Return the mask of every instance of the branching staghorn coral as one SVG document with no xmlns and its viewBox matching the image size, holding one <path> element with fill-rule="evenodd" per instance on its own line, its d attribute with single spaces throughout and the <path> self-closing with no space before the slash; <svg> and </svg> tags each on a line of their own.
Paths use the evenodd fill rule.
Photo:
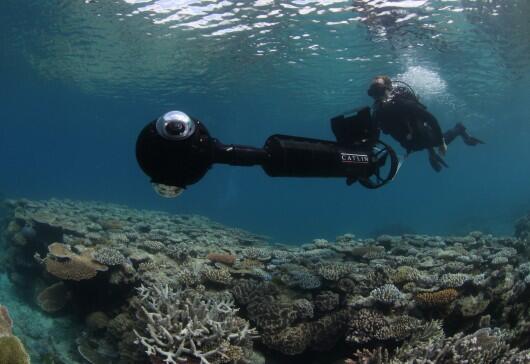
<svg viewBox="0 0 530 364">
<path fill-rule="evenodd" d="M 200 364 L 229 363 L 242 363 L 246 362 L 245 358 L 229 356 L 233 352 L 249 351 L 252 346 L 252 340 L 257 337 L 256 329 L 251 329 L 247 321 L 237 316 L 237 310 L 231 300 L 209 298 L 193 290 L 174 290 L 166 286 L 143 286 L 138 287 L 138 317 L 145 326 L 144 332 L 140 333 L 136 331 L 137 343 L 145 347 L 147 355 L 160 358 L 167 364 L 186 363 L 191 357 L 200 360 Z"/>
<path fill-rule="evenodd" d="M 464 336 L 462 332 L 442 340 L 429 340 L 422 343 L 417 343 L 406 345 L 398 350 L 395 360 L 396 364 L 413 362 L 424 363 L 457 363 L 480 364 L 487 364 L 496 363 L 508 349 L 509 345 L 507 344 L 509 333 L 499 329 L 482 328 L 472 334 Z M 509 354 L 517 355 L 517 351 Z"/>
</svg>

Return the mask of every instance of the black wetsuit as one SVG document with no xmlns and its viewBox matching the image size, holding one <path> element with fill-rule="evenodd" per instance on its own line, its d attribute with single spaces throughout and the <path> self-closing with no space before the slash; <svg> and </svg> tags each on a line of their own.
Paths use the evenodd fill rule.
<svg viewBox="0 0 530 364">
<path fill-rule="evenodd" d="M 398 141 L 407 152 L 417 151 L 437 147 L 442 145 L 444 141 L 444 136 L 437 120 L 427 109 L 424 105 L 420 103 L 416 96 L 406 89 L 398 88 L 385 100 L 375 102 L 373 110 L 373 119 L 384 133 L 388 134 Z"/>
<path fill-rule="evenodd" d="M 445 149 L 444 145 L 450 144 L 456 137 L 461 136 L 466 145 L 474 146 L 480 144 L 484 144 L 482 141 L 467 134 L 466 129 L 461 123 L 457 123 L 454 127 L 443 133 L 437 120 L 418 99 L 414 93 L 408 88 L 399 86 L 393 88 L 392 92 L 388 97 L 383 100 L 376 101 L 373 108 L 372 118 L 383 132 L 390 135 L 395 139 L 410 153 L 415 151 L 426 150 L 429 152 L 429 161 L 434 170 L 438 172 L 444 167 L 448 167 L 442 157 L 436 153 L 434 148 L 439 147 Z"/>
</svg>

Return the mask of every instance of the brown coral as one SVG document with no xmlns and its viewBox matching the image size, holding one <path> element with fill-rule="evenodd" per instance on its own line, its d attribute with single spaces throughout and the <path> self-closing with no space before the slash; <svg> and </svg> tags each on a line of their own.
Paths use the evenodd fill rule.
<svg viewBox="0 0 530 364">
<path fill-rule="evenodd" d="M 352 319 L 352 312 L 347 309 L 337 311 L 322 317 L 317 320 L 310 323 L 310 329 L 312 340 L 310 345 L 311 350 L 322 351 L 327 351 L 336 346 L 338 340 L 341 340 L 345 335 L 347 323 Z"/>
<path fill-rule="evenodd" d="M 48 247 L 49 254 L 57 258 L 70 258 L 76 255 L 76 254 L 71 251 L 68 247 L 67 245 L 60 243 L 56 242 L 51 244 Z"/>
<path fill-rule="evenodd" d="M 326 312 L 334 310 L 339 304 L 339 294 L 331 291 L 322 291 L 316 295 L 314 299 L 314 305 L 318 312 Z"/>
<path fill-rule="evenodd" d="M 94 342 L 87 338 L 83 337 L 80 337 L 76 339 L 78 353 L 89 363 L 94 364 L 106 364 L 109 362 L 107 358 L 98 351 L 96 346 Z"/>
<path fill-rule="evenodd" d="M 284 328 L 279 331 L 275 330 L 263 333 L 262 341 L 268 347 L 287 355 L 297 355 L 309 349 L 317 351 L 326 351 L 334 347 L 339 339 L 343 337 L 346 323 L 349 319 L 349 312 L 345 310 L 324 316 L 315 321 L 302 323 Z"/>
<path fill-rule="evenodd" d="M 23 345 L 21 341 L 15 336 L 7 336 L 3 337 L 0 337 L 0 363 L 5 364 L 30 364 L 30 358 Z"/>
<path fill-rule="evenodd" d="M 228 285 L 231 283 L 232 279 L 230 273 L 226 268 L 214 269 L 209 268 L 202 271 L 202 277 L 208 282 L 220 284 L 224 285 Z"/>
<path fill-rule="evenodd" d="M 254 301 L 259 301 L 262 297 L 267 296 L 273 296 L 277 294 L 277 287 L 272 284 L 268 282 L 259 281 L 253 280 L 237 280 L 232 288 L 231 292 L 236 301 L 240 305 L 245 306 Z"/>
<path fill-rule="evenodd" d="M 417 282 L 421 276 L 421 272 L 417 269 L 413 267 L 407 266 L 399 266 L 393 273 L 390 278 L 391 278 L 392 283 L 397 284 L 404 284 L 408 282 Z"/>
<path fill-rule="evenodd" d="M 13 243 L 20 246 L 24 246 L 27 244 L 27 240 L 24 236 L 24 235 L 20 233 L 17 233 L 13 235 L 12 239 Z"/>
<path fill-rule="evenodd" d="M 21 226 L 14 220 L 10 221 L 7 227 L 6 232 L 9 235 L 13 235 L 17 233 L 21 230 Z"/>
<path fill-rule="evenodd" d="M 356 246 L 351 248 L 351 250 L 345 252 L 355 257 L 366 257 L 379 256 L 384 253 L 385 250 L 383 246 L 371 245 L 368 245 L 364 246 Z"/>
<path fill-rule="evenodd" d="M 247 307 L 247 311 L 251 319 L 262 332 L 276 332 L 287 327 L 298 318 L 298 309 L 291 303 L 278 300 L 271 296 L 261 296 L 263 297 L 258 297 L 250 302 Z"/>
<path fill-rule="evenodd" d="M 261 261 L 253 259 L 250 259 L 246 258 L 248 259 L 244 259 L 238 264 L 238 268 L 245 269 L 259 268 L 263 268 L 265 266 L 264 265 Z"/>
<path fill-rule="evenodd" d="M 113 335 L 116 337 L 120 337 L 124 336 L 126 332 L 131 332 L 134 323 L 131 317 L 127 313 L 123 312 L 113 318 L 109 321 L 107 327 L 111 335 Z"/>
<path fill-rule="evenodd" d="M 72 280 L 77 281 L 89 279 L 95 277 L 98 271 L 105 271 L 109 268 L 102 264 L 95 262 L 92 258 L 92 250 L 87 250 L 79 255 L 76 254 L 70 250 L 64 245 L 59 243 L 53 243 L 48 247 L 49 253 L 44 260 L 44 263 L 47 271 L 51 274 L 63 280 Z"/>
<path fill-rule="evenodd" d="M 309 324 L 305 323 L 302 323 L 295 326 L 288 327 L 281 331 L 273 334 L 263 336 L 263 342 L 269 347 L 288 355 L 295 355 L 304 352 L 311 342 L 312 337 L 309 333 Z"/>
<path fill-rule="evenodd" d="M 97 312 L 93 312 L 86 317 L 85 321 L 86 325 L 90 331 L 96 331 L 104 329 L 108 327 L 109 325 L 109 319 L 107 315 L 103 312 L 99 311 L 95 311 Z"/>
<path fill-rule="evenodd" d="M 9 315 L 7 308 L 4 306 L 0 305 L 0 364 L 30 364 L 30 359 L 21 341 L 15 336 L 13 336 L 12 330 L 13 322 Z"/>
<path fill-rule="evenodd" d="M 214 263 L 220 263 L 232 266 L 235 262 L 236 261 L 236 257 L 235 256 L 230 254 L 214 253 L 210 253 L 207 255 L 207 259 Z"/>
<path fill-rule="evenodd" d="M 235 363 L 240 362 L 240 360 L 244 359 L 245 355 L 243 350 L 240 346 L 232 345 L 227 342 L 223 344 L 223 351 L 224 357 L 219 359 L 221 363 Z"/>
<path fill-rule="evenodd" d="M 452 287 L 447 289 L 443 289 L 439 291 L 433 292 L 423 292 L 416 295 L 414 299 L 419 303 L 426 306 L 437 306 L 446 305 L 454 301 L 458 296 L 458 291 Z"/>
<path fill-rule="evenodd" d="M 84 260 L 80 259 L 74 259 L 63 262 L 47 257 L 45 261 L 46 268 L 49 273 L 61 279 L 79 281 L 83 280 L 90 279 L 96 276 L 97 270 L 90 264 Z"/>
<path fill-rule="evenodd" d="M 353 359 L 346 359 L 344 364 L 364 364 L 377 363 L 382 364 L 391 362 L 390 355 L 387 348 L 378 347 L 372 350 L 367 349 L 357 350 L 353 355 Z"/>
<path fill-rule="evenodd" d="M 380 343 L 390 340 L 397 341 L 403 341 L 413 333 L 420 325 L 421 321 L 412 317 L 406 315 L 394 317 L 384 315 L 377 311 L 366 309 L 360 309 L 348 323 L 348 331 L 346 339 L 347 342 L 355 344 Z"/>
<path fill-rule="evenodd" d="M 65 286 L 63 282 L 58 282 L 44 289 L 37 297 L 37 303 L 42 310 L 49 313 L 57 312 L 66 306 L 71 297 L 71 294 Z"/>
</svg>

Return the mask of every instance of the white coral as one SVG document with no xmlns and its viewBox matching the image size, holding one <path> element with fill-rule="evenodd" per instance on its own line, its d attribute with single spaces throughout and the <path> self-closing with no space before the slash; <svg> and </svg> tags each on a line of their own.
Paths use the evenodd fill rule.
<svg viewBox="0 0 530 364">
<path fill-rule="evenodd" d="M 405 295 L 393 284 L 386 284 L 382 286 L 375 289 L 370 292 L 370 296 L 378 302 L 385 304 L 395 304 L 400 301 L 405 299 Z"/>
<path fill-rule="evenodd" d="M 237 310 L 231 300 L 223 299 L 213 299 L 205 297 L 193 290 L 174 290 L 166 286 L 150 286 L 146 287 L 142 285 L 138 290 L 138 297 L 140 301 L 139 318 L 145 323 L 145 329 L 142 334 L 134 331 L 138 338 L 137 343 L 144 346 L 149 356 L 159 356 L 168 364 L 176 364 L 186 362 L 190 357 L 200 359 L 200 364 L 210 364 L 211 357 L 220 357 L 229 359 L 225 353 L 227 348 L 226 343 L 243 347 L 251 347 L 253 338 L 257 337 L 255 329 L 251 329 L 246 321 L 236 316 Z"/>
</svg>

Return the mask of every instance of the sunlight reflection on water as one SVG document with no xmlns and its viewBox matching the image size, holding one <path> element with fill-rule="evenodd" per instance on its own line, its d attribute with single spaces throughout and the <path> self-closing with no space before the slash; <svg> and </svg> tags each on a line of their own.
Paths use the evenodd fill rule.
<svg viewBox="0 0 530 364">
<path fill-rule="evenodd" d="M 530 2 L 524 0 L 508 2 L 493 1 L 451 0 L 320 0 L 257 1 L 167 0 L 124 0 L 112 2 L 92 0 L 84 4 L 55 0 L 30 7 L 11 0 L 12 6 L 25 13 L 50 14 L 51 19 L 36 17 L 20 22 L 13 18 L 8 37 L 14 51 L 20 51 L 44 77 L 65 80 L 93 93 L 109 95 L 123 95 L 122 90 L 132 90 L 143 97 L 171 100 L 177 93 L 206 94 L 226 100 L 226 93 L 236 90 L 263 90 L 262 84 L 269 84 L 268 92 L 304 90 L 303 94 L 295 92 L 307 104 L 322 103 L 337 107 L 364 95 L 364 86 L 371 76 L 382 72 L 404 75 L 412 79 L 426 77 L 425 73 L 417 73 L 422 69 L 435 70 L 446 84 L 432 92 L 441 93 L 455 87 L 463 91 L 459 97 L 472 99 L 483 90 L 509 88 L 509 83 L 530 74 L 528 22 L 524 14 L 530 10 Z M 357 85 L 360 90 L 345 89 L 347 83 Z"/>
</svg>

